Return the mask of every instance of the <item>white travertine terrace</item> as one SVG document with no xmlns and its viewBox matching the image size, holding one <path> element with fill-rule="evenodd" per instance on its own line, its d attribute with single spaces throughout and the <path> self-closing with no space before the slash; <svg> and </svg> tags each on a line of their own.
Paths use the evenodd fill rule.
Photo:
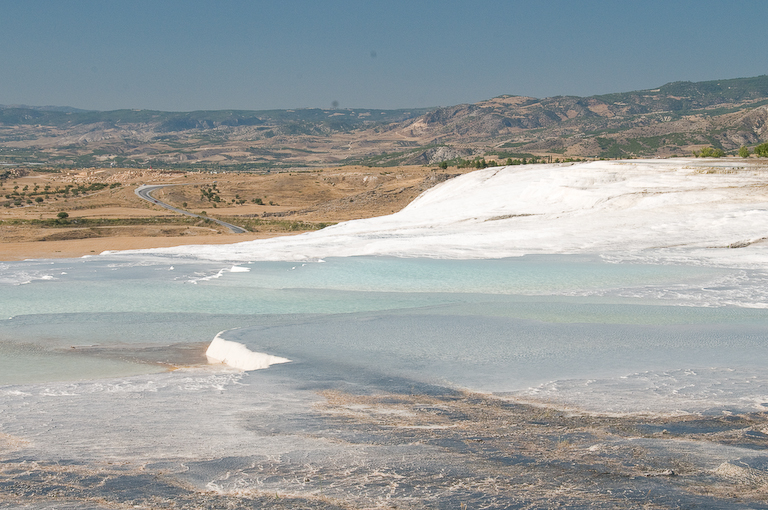
<svg viewBox="0 0 768 510">
<path fill-rule="evenodd" d="M 346 222 L 312 233 L 220 246 L 193 246 L 148 250 L 144 251 L 213 260 L 251 261 L 266 260 L 315 260 L 328 257 L 369 255 L 469 259 L 496 258 L 534 254 L 594 253 L 639 256 L 647 259 L 666 258 L 768 266 L 768 245 L 759 242 L 768 236 L 768 165 L 731 159 L 670 159 L 654 160 L 598 161 L 585 163 L 514 166 L 490 168 L 459 176 L 429 190 L 400 212 L 387 216 Z"/>
</svg>

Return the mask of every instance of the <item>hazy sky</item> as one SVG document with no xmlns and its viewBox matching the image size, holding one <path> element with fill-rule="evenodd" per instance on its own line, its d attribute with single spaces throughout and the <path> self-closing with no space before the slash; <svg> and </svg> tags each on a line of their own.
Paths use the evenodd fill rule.
<svg viewBox="0 0 768 510">
<path fill-rule="evenodd" d="M 536 96 L 587 95 L 643 89 L 678 80 L 696 81 L 768 74 L 768 28 L 768 1 L 663 0 L 555 1 L 330 1 L 154 0 L 150 1 L 68 0 L 0 0 L 0 104 L 54 105 L 103 110 L 126 108 L 184 111 L 202 109 L 275 109 L 331 106 L 369 108 L 409 108 L 474 102 L 503 94 Z"/>
</svg>

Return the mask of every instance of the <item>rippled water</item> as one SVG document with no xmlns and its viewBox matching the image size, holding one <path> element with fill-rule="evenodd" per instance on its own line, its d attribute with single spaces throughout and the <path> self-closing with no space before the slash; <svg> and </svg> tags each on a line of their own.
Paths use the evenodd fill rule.
<svg viewBox="0 0 768 510">
<path fill-rule="evenodd" d="M 768 404 L 768 315 L 763 272 L 723 267 L 610 263 L 593 256 L 556 256 L 466 261 L 373 258 L 330 259 L 312 263 L 201 263 L 135 255 L 0 264 L 0 443 L 3 453 L 0 481 L 17 492 L 0 493 L 32 508 L 48 508 L 60 484 L 68 488 L 70 508 L 92 508 L 96 497 L 104 509 L 182 500 L 193 506 L 231 506 L 245 497 L 272 498 L 261 505 L 333 507 L 335 500 L 363 507 L 402 505 L 507 507 L 520 498 L 537 507 L 563 496 L 558 484 L 580 484 L 592 471 L 592 459 L 563 480 L 546 452 L 561 451 L 562 434 L 573 434 L 574 452 L 606 452 L 599 463 L 625 462 L 639 446 L 618 440 L 606 447 L 605 433 L 628 425 L 619 421 L 604 432 L 572 432 L 579 424 L 552 425 L 553 415 L 482 399 L 474 392 L 606 413 L 695 413 L 711 417 L 764 410 Z M 260 352 L 288 358 L 293 361 L 248 373 L 205 362 L 204 350 L 216 335 Z M 603 497 L 607 506 L 635 501 L 640 505 L 655 484 L 623 476 L 605 479 L 582 496 L 572 491 L 565 500 L 587 509 Z M 689 463 L 730 473 L 730 462 L 760 466 L 762 456 L 745 457 L 749 449 L 702 444 L 684 454 Z M 673 503 L 682 497 L 672 485 L 664 485 L 659 497 Z M 672 454 L 647 452 L 661 467 Z M 297 503 L 280 502 L 282 496 L 305 498 Z M 632 462 L 619 469 L 643 474 Z"/>
<path fill-rule="evenodd" d="M 626 375 L 696 368 L 759 369 L 766 354 L 765 274 L 752 270 L 694 266 L 611 263 L 590 256 L 533 256 L 499 260 L 470 261 L 357 257 L 306 263 L 261 262 L 236 265 L 182 262 L 136 255 L 12 263 L 1 265 L 0 323 L 0 384 L 89 379 L 164 371 L 170 366 L 193 365 L 201 359 L 167 354 L 181 345 L 206 345 L 220 330 L 225 339 L 241 342 L 252 350 L 286 357 L 320 372 L 331 366 L 346 365 L 358 374 L 368 371 L 456 388 L 500 392 L 530 391 L 549 383 L 547 398 L 557 398 L 551 382 L 597 379 L 610 379 L 619 387 Z"/>
</svg>

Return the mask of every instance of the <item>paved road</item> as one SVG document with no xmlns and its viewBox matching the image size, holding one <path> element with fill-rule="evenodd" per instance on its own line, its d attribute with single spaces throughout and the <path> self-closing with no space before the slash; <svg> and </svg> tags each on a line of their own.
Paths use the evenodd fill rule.
<svg viewBox="0 0 768 510">
<path fill-rule="evenodd" d="M 175 186 L 175 184 L 168 185 L 141 185 L 134 191 L 138 197 L 172 211 L 189 216 L 207 219 L 227 228 L 234 233 L 244 233 L 248 231 L 242 228 L 222 221 L 217 219 L 192 213 L 188 211 L 174 207 L 158 200 L 151 196 L 151 192 L 162 187 Z"/>
</svg>

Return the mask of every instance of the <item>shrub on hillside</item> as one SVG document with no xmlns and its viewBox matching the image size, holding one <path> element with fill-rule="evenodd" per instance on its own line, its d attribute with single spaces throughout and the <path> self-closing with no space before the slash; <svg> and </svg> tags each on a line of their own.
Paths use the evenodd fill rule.
<svg viewBox="0 0 768 510">
<path fill-rule="evenodd" d="M 718 149 L 711 147 L 704 147 L 699 151 L 693 151 L 693 155 L 696 157 L 704 157 L 719 158 L 725 155 L 723 149 Z"/>
</svg>

